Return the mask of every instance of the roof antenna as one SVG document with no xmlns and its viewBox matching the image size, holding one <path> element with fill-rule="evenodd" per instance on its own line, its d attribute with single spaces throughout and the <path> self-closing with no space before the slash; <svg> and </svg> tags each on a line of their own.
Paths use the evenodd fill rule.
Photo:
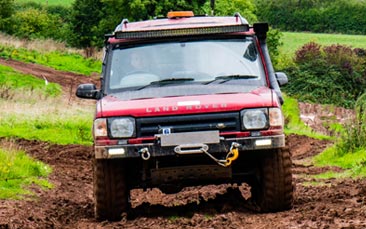
<svg viewBox="0 0 366 229">
<path fill-rule="evenodd" d="M 214 16 L 215 4 L 215 0 L 210 0 L 211 11 L 211 15 Z"/>
</svg>

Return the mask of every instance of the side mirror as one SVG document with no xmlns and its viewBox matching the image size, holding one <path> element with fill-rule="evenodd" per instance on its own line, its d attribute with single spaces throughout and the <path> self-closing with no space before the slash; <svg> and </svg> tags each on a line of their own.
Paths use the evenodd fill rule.
<svg viewBox="0 0 366 229">
<path fill-rule="evenodd" d="M 279 86 L 282 86 L 287 84 L 288 83 L 288 79 L 287 75 L 283 72 L 276 72 L 275 74 L 277 82 L 278 82 Z"/>
<path fill-rule="evenodd" d="M 99 99 L 101 94 L 99 90 L 98 91 L 95 84 L 82 84 L 80 85 L 79 85 L 76 91 L 76 96 L 80 98 L 89 99 L 95 99 L 95 100 Z"/>
</svg>

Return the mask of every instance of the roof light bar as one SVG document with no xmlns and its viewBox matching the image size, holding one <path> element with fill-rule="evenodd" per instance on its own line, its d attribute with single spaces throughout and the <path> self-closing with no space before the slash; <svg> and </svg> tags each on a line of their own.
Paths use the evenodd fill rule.
<svg viewBox="0 0 366 229">
<path fill-rule="evenodd" d="M 134 39 L 155 38 L 174 37 L 183 36 L 202 35 L 223 34 L 228 33 L 245 32 L 249 31 L 249 25 L 245 24 L 238 25 L 219 26 L 211 27 L 207 27 L 185 28 L 172 29 L 162 30 L 158 30 L 136 31 L 119 31 L 115 32 L 115 39 Z"/>
</svg>

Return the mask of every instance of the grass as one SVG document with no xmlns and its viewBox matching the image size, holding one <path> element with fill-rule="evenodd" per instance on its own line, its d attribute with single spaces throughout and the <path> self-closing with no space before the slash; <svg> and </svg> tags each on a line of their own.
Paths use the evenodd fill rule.
<svg viewBox="0 0 366 229">
<path fill-rule="evenodd" d="M 71 105 L 61 95 L 61 89 L 59 85 L 50 83 L 46 84 L 44 80 L 16 72 L 12 68 L 0 65 L 0 110 L 2 111 L 0 117 L 0 137 L 11 138 L 19 138 L 44 141 L 60 144 L 79 144 L 92 145 L 91 130 L 94 106 L 90 104 L 83 105 L 79 104 Z M 52 188 L 52 184 L 48 182 L 47 177 L 51 172 L 51 168 L 43 163 L 35 160 L 26 155 L 26 153 L 15 149 L 15 146 L 11 147 L 5 147 L 0 142 L 0 199 L 17 199 L 32 198 L 35 194 L 30 190 L 35 187 L 39 187 L 43 189 Z"/>
<path fill-rule="evenodd" d="M 346 153 L 342 155 L 338 154 L 335 146 L 334 146 L 327 149 L 320 154 L 314 157 L 313 161 L 316 166 L 337 166 L 345 170 L 344 175 L 348 177 L 366 177 L 366 158 L 365 149 L 359 149 L 358 151 L 351 153 Z M 327 177 L 333 176 L 333 174 L 328 174 Z"/>
<path fill-rule="evenodd" d="M 322 180 L 331 179 L 358 178 L 362 178 L 366 177 L 366 158 L 365 149 L 361 148 L 352 153 L 348 152 L 344 152 L 341 154 L 336 150 L 337 145 L 334 146 L 327 149 L 313 158 L 309 163 L 319 167 L 328 166 L 336 166 L 342 168 L 342 172 L 329 171 L 324 173 L 310 176 L 313 178 Z M 297 100 L 289 97 L 285 95 L 285 102 L 283 108 L 285 119 L 285 131 L 286 135 L 292 134 L 303 135 L 318 139 L 335 139 L 330 137 L 319 134 L 313 131 L 302 122 L 298 105 Z M 344 131 L 344 127 L 340 124 L 335 123 L 330 125 L 332 125 L 332 129 L 339 133 Z M 307 183 L 306 185 L 314 186 L 316 184 Z"/>
<path fill-rule="evenodd" d="M 82 55 L 74 53 L 67 53 L 58 51 L 44 52 L 38 52 L 40 51 L 26 49 L 21 47 L 17 48 L 13 46 L 3 45 L 0 44 L 0 57 L 7 59 L 12 59 L 30 63 L 35 63 L 50 67 L 58 70 L 72 72 L 87 75 L 89 76 L 93 73 L 99 73 L 101 69 L 101 61 L 91 58 L 84 58 Z"/>
<path fill-rule="evenodd" d="M 0 66 L 0 109 L 2 112 L 0 118 L 0 137 L 15 137 L 28 139 L 45 141 L 60 144 L 81 144 L 88 145 L 92 144 L 91 130 L 94 106 L 91 102 L 90 105 L 69 104 L 64 98 L 58 96 L 61 92 L 60 86 L 56 84 L 51 84 L 45 85 L 45 81 L 32 76 L 19 73 L 8 67 Z"/>
<path fill-rule="evenodd" d="M 6 66 L 0 65 L 0 98 L 4 98 L 9 99 L 13 97 L 16 90 L 25 91 L 35 91 L 39 96 L 44 97 L 56 97 L 61 95 L 61 89 L 60 85 L 53 83 L 46 82 L 45 80 L 34 77 L 30 75 L 20 74 L 22 73 L 17 72 L 11 68 Z M 33 97 L 36 102 L 39 97 Z"/>
<path fill-rule="evenodd" d="M 72 5 L 72 3 L 76 0 L 15 0 L 16 3 L 25 3 L 32 2 L 39 3 L 45 5 L 56 5 L 67 6 L 67 7 Z"/>
<path fill-rule="evenodd" d="M 342 172 L 328 172 L 314 176 L 317 179 L 334 179 L 366 177 L 366 159 L 365 148 L 361 148 L 352 152 L 343 152 L 341 155 L 334 145 L 313 158 L 313 163 L 317 166 L 337 166 L 345 170 Z M 360 35 L 325 34 L 307 33 L 283 32 L 283 40 L 284 45 L 280 48 L 282 62 L 279 66 L 283 65 L 284 66 L 289 64 L 292 60 L 292 58 L 297 50 L 306 43 L 313 42 L 323 45 L 341 44 L 355 48 L 362 48 L 366 49 L 366 36 Z M 309 136 L 314 138 L 321 139 L 323 138 L 310 130 L 301 122 L 298 110 L 297 101 L 291 98 L 285 98 L 284 110 L 286 121 L 285 133 L 288 134 L 292 133 Z M 345 131 L 344 126 L 336 123 L 331 123 L 331 128 L 338 133 L 342 133 Z"/>
<path fill-rule="evenodd" d="M 365 103 L 366 99 L 366 94 L 363 94 L 358 100 L 355 107 L 356 115 L 350 122 L 345 124 L 345 128 L 343 128 L 340 137 L 334 145 L 315 157 L 314 156 L 314 161 L 315 165 L 320 166 L 329 165 L 333 166 L 337 166 L 344 169 L 345 171 L 339 174 L 322 174 L 323 176 L 328 177 L 332 177 L 336 178 L 343 177 L 356 177 L 354 178 L 362 177 L 362 178 L 366 177 L 366 153 L 365 155 L 366 121 L 364 111 L 366 107 Z"/>
<path fill-rule="evenodd" d="M 313 181 L 309 182 L 303 182 L 302 185 L 306 187 L 310 186 L 313 187 L 321 187 L 326 186 L 330 187 L 331 185 L 324 182 L 316 181 Z"/>
<path fill-rule="evenodd" d="M 342 172 L 328 171 L 324 173 L 313 175 L 312 176 L 313 178 L 322 180 L 335 179 L 343 179 L 347 178 L 352 177 L 352 171 L 348 170 L 346 170 Z"/>
<path fill-rule="evenodd" d="M 83 55 L 84 51 L 80 49 L 72 48 L 68 47 L 65 43 L 61 42 L 50 39 L 48 39 L 28 40 L 22 39 L 2 33 L 0 31 L 0 44 L 3 46 L 7 47 L 11 47 L 19 49 L 19 48 L 23 48 L 30 51 L 33 50 L 38 51 L 36 52 L 43 53 L 52 52 L 56 51 L 64 53 L 71 53 L 76 54 Z M 97 59 L 101 59 L 103 56 L 103 51 L 102 51 L 94 53 L 97 54 L 92 58 Z"/>
<path fill-rule="evenodd" d="M 80 106 L 68 104 L 61 99 L 44 99 L 36 103 L 19 100 L 11 103 L 0 100 L 0 109 L 3 111 L 0 117 L 0 136 L 11 138 L 13 137 L 50 142 L 57 144 L 75 144 L 92 145 L 92 139 L 91 130 L 94 106 Z"/>
<path fill-rule="evenodd" d="M 32 191 L 25 187 L 30 187 L 31 185 L 35 185 L 41 188 L 46 189 L 52 188 L 52 184 L 47 181 L 47 177 L 52 171 L 50 167 L 43 163 L 35 160 L 26 155 L 23 151 L 19 151 L 12 148 L 4 148 L 0 147 L 0 199 L 23 199 L 34 195 Z"/>
<path fill-rule="evenodd" d="M 285 102 L 282 108 L 283 108 L 284 115 L 285 119 L 285 134 L 287 135 L 292 134 L 303 135 L 322 140 L 327 139 L 331 139 L 331 137 L 320 134 L 314 131 L 310 128 L 304 124 L 300 117 L 300 112 L 297 100 L 292 98 L 285 95 L 284 98 Z"/>
<path fill-rule="evenodd" d="M 366 36 L 362 35 L 355 35 L 333 34 L 325 34 L 300 32 L 283 32 L 283 37 L 282 39 L 283 45 L 280 49 L 280 53 L 287 55 L 292 57 L 298 49 L 307 43 L 311 42 L 315 42 L 322 45 L 340 44 L 350 46 L 354 48 L 366 48 Z"/>
</svg>

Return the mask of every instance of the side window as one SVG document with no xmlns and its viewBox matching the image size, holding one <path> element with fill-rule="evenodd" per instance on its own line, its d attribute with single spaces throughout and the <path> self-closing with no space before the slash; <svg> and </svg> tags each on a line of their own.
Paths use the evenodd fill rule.
<svg viewBox="0 0 366 229">
<path fill-rule="evenodd" d="M 126 60 L 127 59 L 123 58 L 123 51 L 119 50 L 115 50 L 110 57 L 111 58 L 111 62 L 110 75 L 109 73 L 110 78 L 109 83 L 110 81 L 110 88 L 117 88 L 119 87 L 119 83 L 123 75 L 124 69 L 124 63 Z"/>
<path fill-rule="evenodd" d="M 251 43 L 250 44 L 245 51 L 244 55 L 242 56 L 245 58 L 251 61 L 255 61 L 256 60 L 258 55 L 257 50 L 253 42 Z"/>
</svg>

